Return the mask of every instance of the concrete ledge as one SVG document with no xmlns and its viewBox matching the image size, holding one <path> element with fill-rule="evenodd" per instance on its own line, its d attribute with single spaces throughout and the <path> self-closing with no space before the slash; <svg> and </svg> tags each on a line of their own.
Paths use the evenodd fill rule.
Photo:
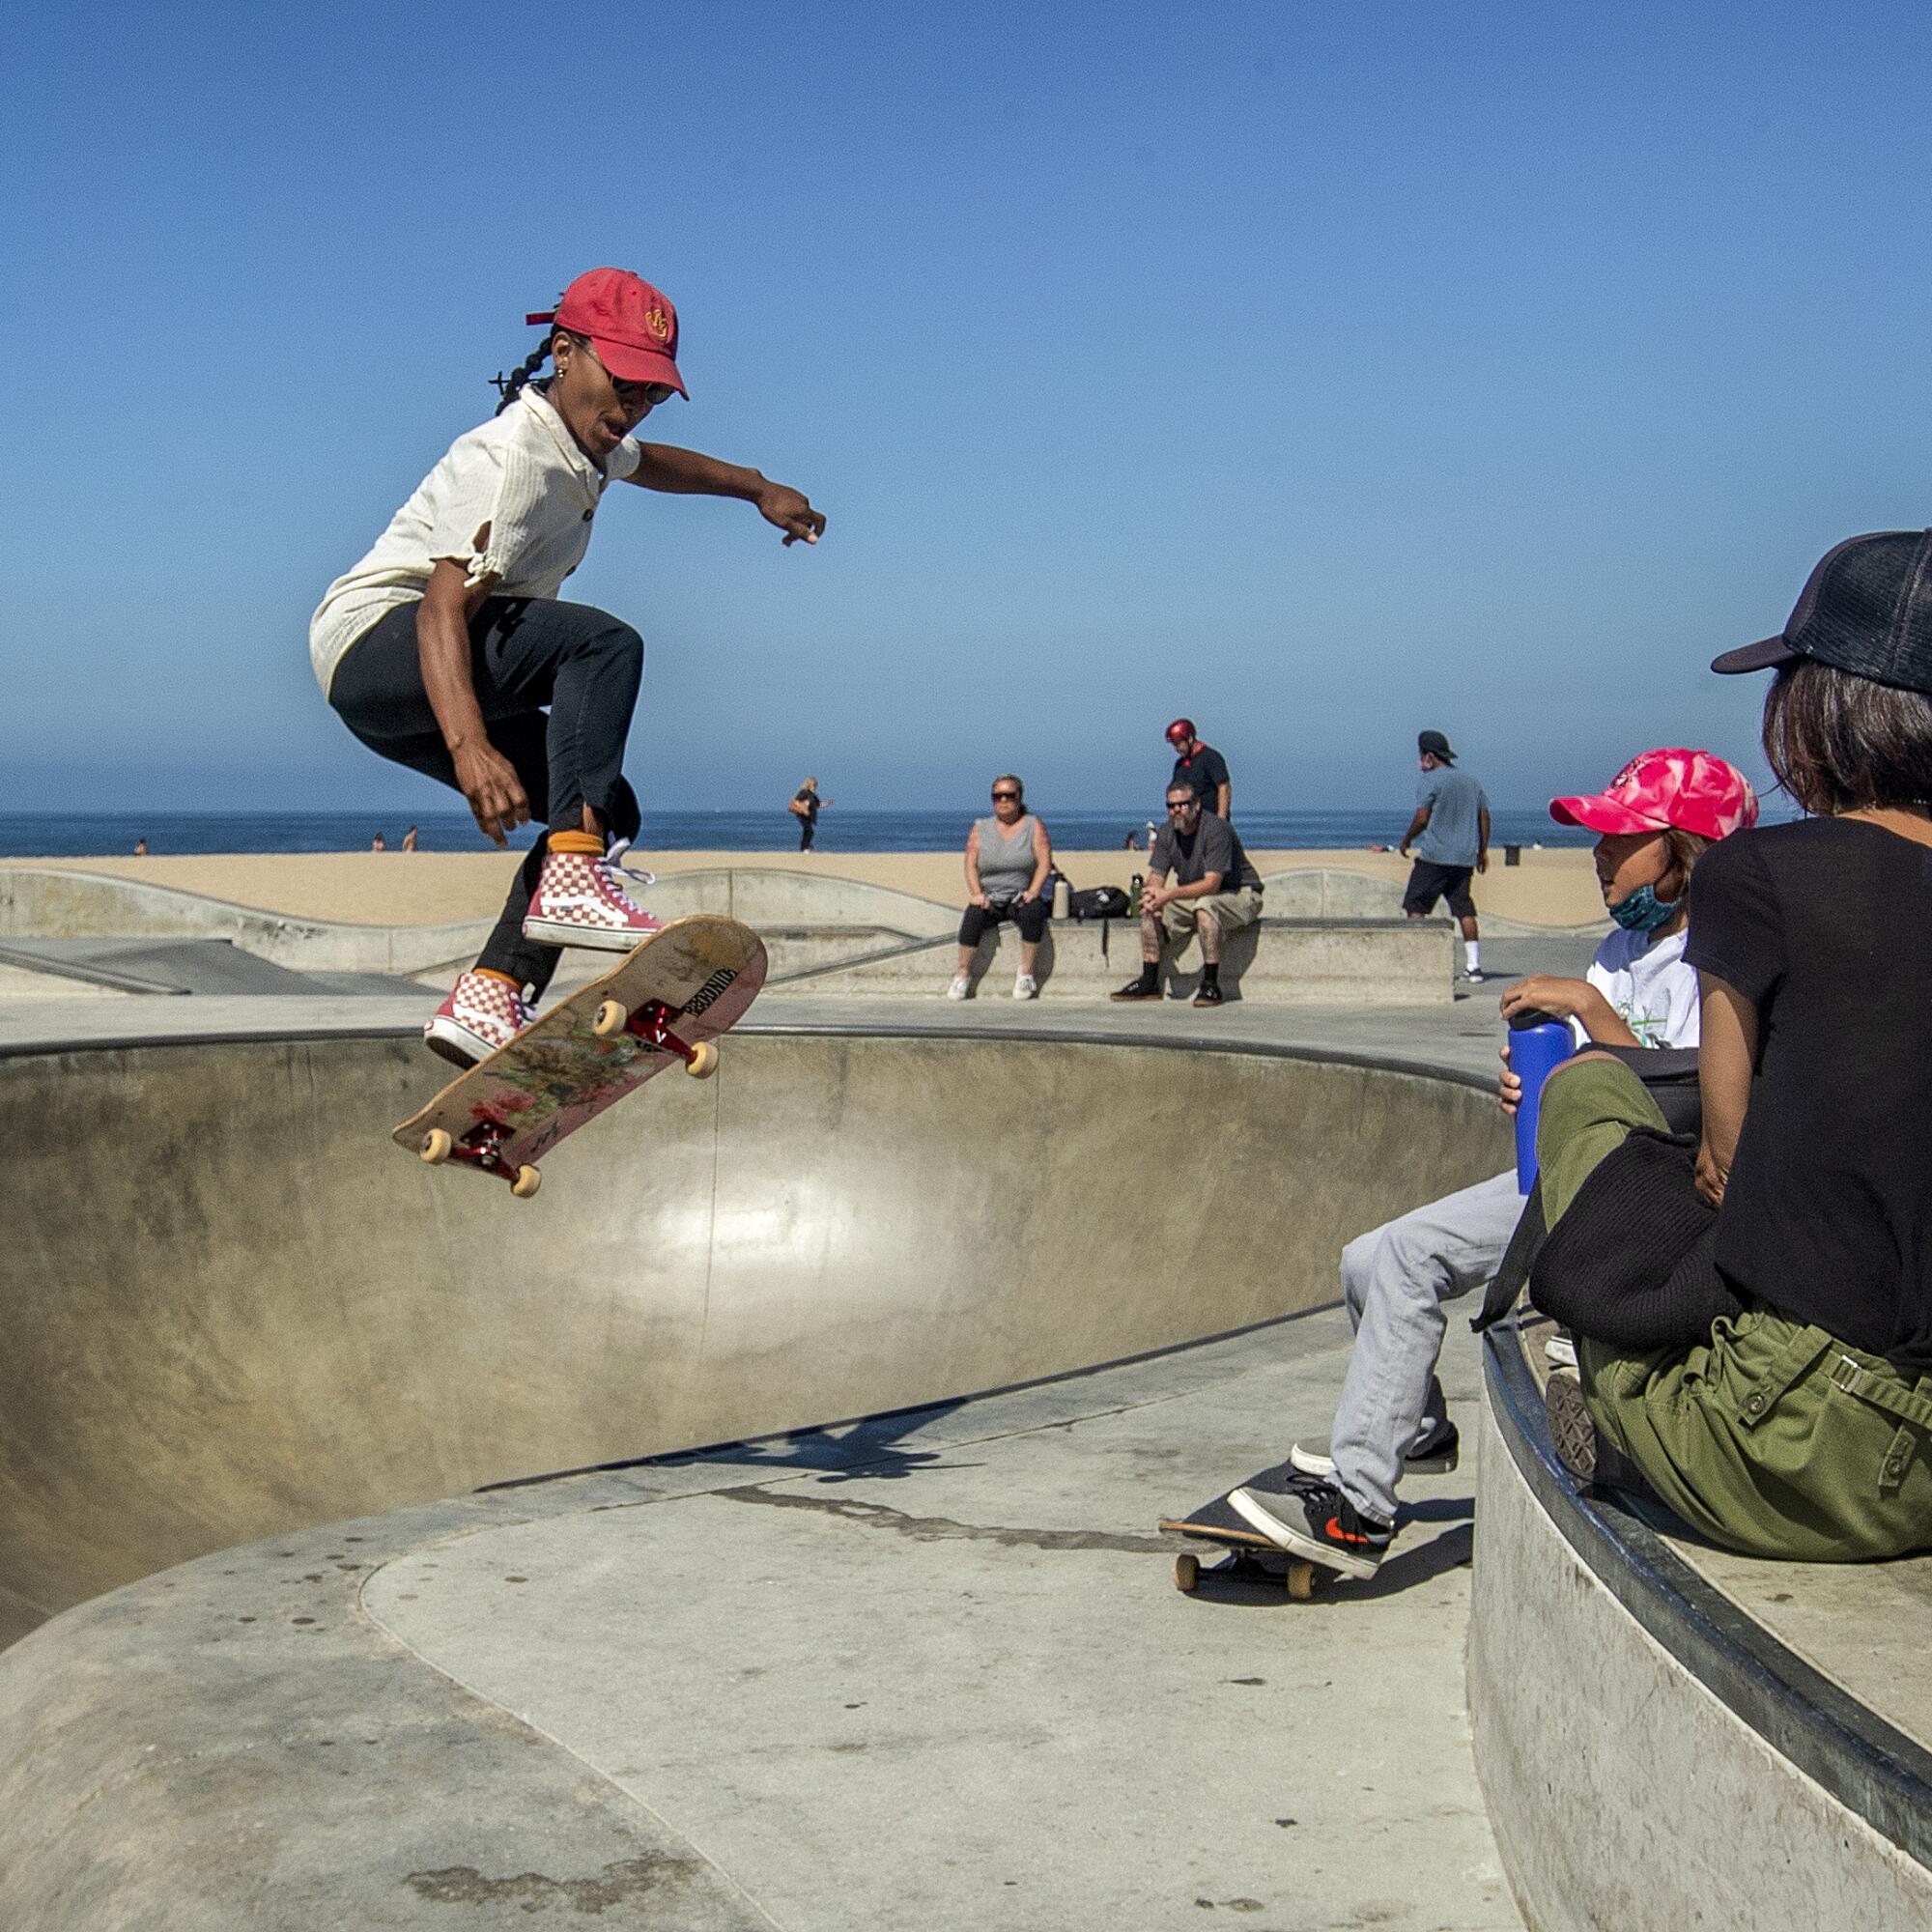
<svg viewBox="0 0 1932 1932">
<path fill-rule="evenodd" d="M 1226 939 L 1220 982 L 1231 999 L 1293 1005 L 1349 1005 L 1389 1009 L 1450 1005 L 1454 992 L 1454 926 L 1447 921 L 1267 919 Z M 1041 998 L 1104 998 L 1136 974 L 1140 961 L 1137 923 L 1130 921 L 1076 922 L 1050 921 L 1036 969 Z M 786 974 L 784 986 L 816 993 L 928 997 L 943 993 L 954 971 L 956 942 L 950 935 L 841 965 Z M 977 997 L 1005 996 L 1017 970 L 1021 941 L 1015 928 L 1002 924 L 981 939 L 971 977 Z M 1190 999 L 1201 981 L 1197 939 L 1164 954 L 1161 984 L 1169 999 Z"/>
<path fill-rule="evenodd" d="M 1719 1923 L 1747 1932 L 1815 1932 L 1824 1925 L 1898 1932 L 1932 1921 L 1932 1754 L 1771 1634 L 1695 1572 L 1646 1523 L 1596 1490 L 1580 1492 L 1553 1460 L 1537 1389 L 1513 1334 L 1499 1333 L 1486 1347 L 1487 1406 L 1478 1484 L 1478 1537 L 1467 1679 L 1479 1772 L 1502 1856 L 1525 1919 L 1540 1932 Z"/>
</svg>

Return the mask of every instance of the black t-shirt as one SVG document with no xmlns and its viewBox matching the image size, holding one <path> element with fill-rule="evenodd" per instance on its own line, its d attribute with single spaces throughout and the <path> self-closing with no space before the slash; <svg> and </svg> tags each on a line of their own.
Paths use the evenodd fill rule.
<svg viewBox="0 0 1932 1932">
<path fill-rule="evenodd" d="M 1890 1361 L 1914 1377 L 1932 1372 L 1932 848 L 1863 821 L 1825 818 L 1735 834 L 1698 861 L 1686 960 L 1733 985 L 1758 1011 L 1759 1045 L 1747 1113 L 1718 1225 L 1717 1265 L 1738 1293 Z"/>
<path fill-rule="evenodd" d="M 795 795 L 795 802 L 805 806 L 804 815 L 806 822 L 814 824 L 822 803 L 814 788 L 806 787 L 800 789 Z"/>
<path fill-rule="evenodd" d="M 1158 830 L 1150 859 L 1151 873 L 1170 873 L 1174 885 L 1195 884 L 1210 871 L 1221 874 L 1219 891 L 1232 894 L 1243 889 L 1262 890 L 1262 882 L 1231 824 L 1209 812 L 1202 812 L 1193 835 L 1179 835 L 1171 822 Z"/>
<path fill-rule="evenodd" d="M 1170 782 L 1170 789 L 1177 785 L 1188 785 L 1202 801 L 1205 813 L 1215 811 L 1217 804 L 1217 787 L 1230 781 L 1229 768 L 1221 753 L 1203 743 L 1191 756 L 1177 757 Z"/>
</svg>

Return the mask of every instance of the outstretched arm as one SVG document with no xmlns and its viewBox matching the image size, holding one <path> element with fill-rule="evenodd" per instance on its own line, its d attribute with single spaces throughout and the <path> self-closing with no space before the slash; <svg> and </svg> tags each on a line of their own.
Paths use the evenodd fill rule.
<svg viewBox="0 0 1932 1932">
<path fill-rule="evenodd" d="M 701 494 L 735 498 L 753 503 L 768 521 L 785 532 L 785 546 L 801 539 L 814 545 L 827 525 L 823 514 L 813 509 L 803 493 L 768 480 L 757 469 L 731 465 L 701 453 L 673 445 L 640 442 L 639 466 L 626 480 L 644 488 L 668 494 Z"/>
</svg>

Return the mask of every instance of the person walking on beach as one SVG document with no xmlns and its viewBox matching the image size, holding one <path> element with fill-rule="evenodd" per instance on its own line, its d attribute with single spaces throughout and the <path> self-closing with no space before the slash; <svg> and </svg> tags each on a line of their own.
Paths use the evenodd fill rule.
<svg viewBox="0 0 1932 1932">
<path fill-rule="evenodd" d="M 1021 941 L 1020 957 L 1011 996 L 1017 1000 L 1035 999 L 1038 990 L 1035 970 L 1048 917 L 1047 885 L 1052 869 L 1051 840 L 1042 820 L 1025 810 L 1023 782 L 1009 772 L 994 779 L 991 789 L 992 815 L 975 821 L 966 840 L 964 867 L 969 898 L 959 929 L 956 970 L 946 994 L 952 1000 L 964 1000 L 972 993 L 970 972 L 980 941 L 988 928 L 1009 920 L 1018 926 Z"/>
<path fill-rule="evenodd" d="M 800 853 L 809 853 L 814 850 L 817 816 L 821 810 L 830 808 L 835 802 L 821 799 L 817 790 L 818 779 L 809 776 L 788 804 L 788 810 L 800 820 Z"/>
<path fill-rule="evenodd" d="M 1184 784 L 1196 793 L 1203 812 L 1227 821 L 1231 816 L 1232 784 L 1228 765 L 1220 752 L 1199 740 L 1193 720 L 1183 717 L 1172 722 L 1163 735 L 1177 754 L 1170 784 Z"/>
<path fill-rule="evenodd" d="M 1465 951 L 1464 975 L 1472 981 L 1482 981 L 1477 914 L 1470 889 L 1471 874 L 1487 872 L 1491 821 L 1487 797 L 1473 777 L 1455 768 L 1455 755 L 1442 732 L 1425 729 L 1418 734 L 1419 778 L 1415 812 L 1397 849 L 1406 858 L 1413 842 L 1416 856 L 1403 900 L 1403 911 L 1411 920 L 1429 917 L 1440 896 L 1459 921 Z"/>
<path fill-rule="evenodd" d="M 418 828 L 412 824 L 408 828 L 402 842 L 401 850 L 406 853 L 414 853 L 418 848 Z"/>
<path fill-rule="evenodd" d="M 602 267 L 573 280 L 554 312 L 527 318 L 547 326 L 543 342 L 506 382 L 496 417 L 457 439 L 361 560 L 329 586 L 310 622 L 311 663 L 331 708 L 370 750 L 463 792 L 482 832 L 499 846 L 533 817 L 548 828 L 520 867 L 494 932 L 424 1029 L 431 1049 L 465 1066 L 501 1046 L 526 1026 L 565 945 L 626 952 L 662 923 L 630 895 L 611 848 L 638 836 L 640 812 L 621 764 L 642 669 L 643 643 L 636 629 L 600 610 L 558 600 L 560 585 L 582 558 L 605 489 L 616 480 L 666 493 L 731 497 L 751 503 L 792 543 L 816 543 L 826 523 L 804 495 L 746 469 L 675 445 L 640 442 L 632 434 L 651 410 L 687 391 L 677 367 L 678 321 L 670 300 L 634 272 Z"/>
</svg>

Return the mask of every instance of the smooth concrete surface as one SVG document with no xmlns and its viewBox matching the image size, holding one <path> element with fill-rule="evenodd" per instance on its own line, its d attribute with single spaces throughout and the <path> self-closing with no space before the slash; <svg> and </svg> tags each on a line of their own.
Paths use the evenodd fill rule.
<svg viewBox="0 0 1932 1932">
<path fill-rule="evenodd" d="M 1457 957 L 1453 927 L 1447 921 L 1269 919 L 1224 937 L 1220 982 L 1230 1002 L 1369 1007 L 1378 1010 L 1452 1003 Z M 1101 1000 L 1139 974 L 1141 959 L 1137 921 L 1051 922 L 1035 962 L 1039 998 Z M 957 967 L 956 938 L 951 936 L 805 974 L 789 973 L 781 988 L 838 996 L 927 997 L 947 987 Z M 974 997 L 1009 995 L 1023 945 L 1016 929 L 1004 924 L 983 935 L 969 972 Z M 1202 982 L 1199 937 L 1163 949 L 1160 981 L 1166 998 L 1191 998 Z"/>
<path fill-rule="evenodd" d="M 260 1038 L 0 1054 L 0 1155 L 12 1205 L 0 1303 L 0 1576 L 15 1627 L 165 1564 L 242 1540 L 522 1476 L 966 1394 L 1218 1333 L 1331 1300 L 1335 1253 L 1362 1226 L 1494 1171 L 1507 1157 L 1504 1126 L 1482 1087 L 1386 1064 L 1316 1061 L 1270 1050 L 880 1032 L 735 1031 L 713 1081 L 668 1075 L 556 1151 L 540 1198 L 525 1204 L 478 1177 L 425 1168 L 386 1143 L 387 1129 L 430 1097 L 445 1070 L 408 1037 Z M 195 1001 L 137 1001 L 119 1009 L 171 1015 Z"/>
<path fill-rule="evenodd" d="M 1717 1924 L 1756 1932 L 1808 1932 L 1838 1925 L 1902 1932 L 1932 1920 L 1932 1752 L 1926 1751 L 1926 1562 L 1837 1567 L 1753 1562 L 1656 1534 L 1651 1518 L 1676 1519 L 1577 1485 L 1554 1463 L 1531 1376 L 1506 1331 L 1492 1343 L 1477 1496 L 1480 1528 L 1468 1659 L 1468 1690 L 1483 1785 L 1510 1878 L 1530 1924 L 1548 1930 Z M 1811 1639 L 1808 1654 L 1782 1640 L 1801 1632 Z"/>
<path fill-rule="evenodd" d="M 1377 1581 L 1300 1606 L 1274 1588 L 1177 1593 L 1153 1519 L 1238 1477 L 1325 1421 L 1346 1358 L 1347 1323 L 1333 1311 L 1230 1340 L 989 1399 L 639 1467 L 470 1496 L 222 1552 L 72 1610 L 0 1658 L 0 1851 L 11 1932 L 166 1932 L 579 1922 L 653 1928 L 916 1926 L 945 1932 L 1138 1927 L 1517 1926 L 1475 1783 L 1458 1681 L 1468 1588 L 1470 1472 L 1416 1483 L 1400 1544 Z M 1463 1333 L 1444 1358 L 1453 1413 L 1474 1421 L 1474 1350 Z"/>
</svg>

